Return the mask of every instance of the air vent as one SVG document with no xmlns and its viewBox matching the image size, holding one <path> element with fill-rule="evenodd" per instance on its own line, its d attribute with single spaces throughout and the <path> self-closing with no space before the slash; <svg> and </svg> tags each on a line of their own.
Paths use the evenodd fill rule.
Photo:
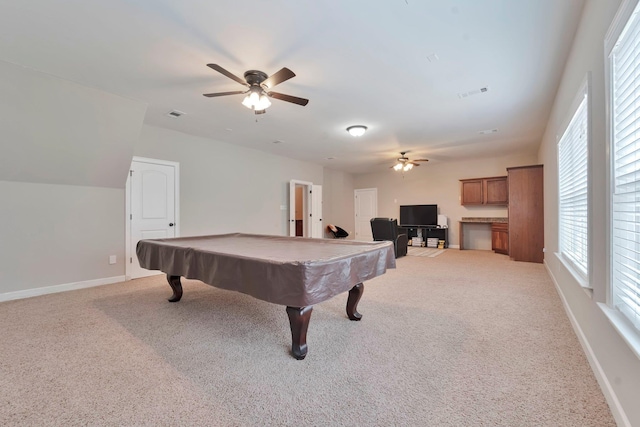
<svg viewBox="0 0 640 427">
<path fill-rule="evenodd" d="M 467 92 L 462 93 L 458 93 L 459 98 L 463 99 L 464 98 L 470 97 L 470 96 L 488 92 L 489 88 L 486 86 L 478 89 Z"/>
<path fill-rule="evenodd" d="M 177 110 L 173 110 L 169 112 L 168 111 L 167 116 L 174 118 L 178 118 L 185 114 L 187 113 L 185 113 Z"/>
<path fill-rule="evenodd" d="M 483 134 L 485 135 L 495 133 L 499 132 L 498 131 L 498 129 L 491 129 L 487 130 L 483 130 L 478 132 L 479 134 Z"/>
</svg>

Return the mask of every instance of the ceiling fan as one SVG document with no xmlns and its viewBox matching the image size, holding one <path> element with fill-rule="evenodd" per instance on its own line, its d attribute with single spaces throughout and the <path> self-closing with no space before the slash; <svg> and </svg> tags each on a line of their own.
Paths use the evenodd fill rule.
<svg viewBox="0 0 640 427">
<path fill-rule="evenodd" d="M 246 71 L 243 79 L 233 74 L 220 66 L 216 64 L 207 64 L 208 67 L 247 87 L 247 90 L 202 94 L 206 97 L 214 97 L 241 94 L 246 94 L 242 104 L 251 109 L 257 114 L 264 114 L 266 110 L 271 104 L 269 97 L 304 106 L 308 104 L 310 100 L 276 92 L 270 91 L 271 88 L 296 76 L 291 70 L 285 67 L 270 76 L 261 71 L 255 70 Z"/>
<path fill-rule="evenodd" d="M 404 155 L 408 152 L 400 152 L 401 157 L 397 158 L 397 163 L 393 166 L 389 167 L 397 171 L 404 170 L 402 171 L 407 171 L 411 170 L 415 166 L 420 166 L 419 162 L 426 162 L 430 160 L 426 159 L 419 159 L 411 160 Z"/>
</svg>

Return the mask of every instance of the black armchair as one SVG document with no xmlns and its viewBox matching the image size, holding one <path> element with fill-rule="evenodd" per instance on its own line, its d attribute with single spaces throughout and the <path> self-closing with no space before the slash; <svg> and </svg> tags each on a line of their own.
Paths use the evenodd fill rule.
<svg viewBox="0 0 640 427">
<path fill-rule="evenodd" d="M 398 229 L 397 220 L 388 218 L 372 218 L 370 221 L 374 241 L 390 241 L 394 242 L 395 256 L 397 258 L 407 255 L 408 245 L 408 238 L 407 234 L 399 234 Z"/>
</svg>

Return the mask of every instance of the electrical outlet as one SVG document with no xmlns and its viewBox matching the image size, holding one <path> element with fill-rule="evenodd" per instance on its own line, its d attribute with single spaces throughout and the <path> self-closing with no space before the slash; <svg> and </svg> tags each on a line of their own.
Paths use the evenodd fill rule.
<svg viewBox="0 0 640 427">
<path fill-rule="evenodd" d="M 109 258 L 109 264 L 116 264 L 116 255 L 110 255 Z"/>
</svg>

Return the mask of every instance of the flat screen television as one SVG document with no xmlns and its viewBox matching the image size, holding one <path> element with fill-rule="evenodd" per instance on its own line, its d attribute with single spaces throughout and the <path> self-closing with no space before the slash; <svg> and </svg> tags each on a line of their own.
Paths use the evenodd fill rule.
<svg viewBox="0 0 640 427">
<path fill-rule="evenodd" d="M 410 227 L 433 227 L 437 226 L 437 221 L 438 217 L 436 204 L 432 204 L 428 205 L 400 205 L 400 213 L 399 217 L 401 226 Z"/>
</svg>

